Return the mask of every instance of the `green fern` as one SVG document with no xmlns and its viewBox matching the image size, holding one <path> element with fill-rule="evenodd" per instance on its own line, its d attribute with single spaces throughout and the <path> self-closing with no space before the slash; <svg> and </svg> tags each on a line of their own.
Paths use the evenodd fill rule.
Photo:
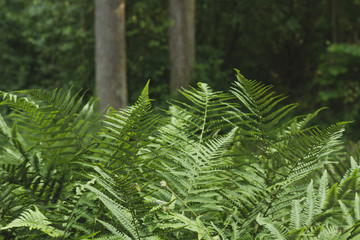
<svg viewBox="0 0 360 240">
<path fill-rule="evenodd" d="M 241 168 L 235 171 L 237 178 L 255 190 L 253 197 L 249 199 L 250 204 L 244 204 L 247 201 L 240 197 L 239 201 L 233 200 L 228 202 L 239 210 L 239 218 L 244 219 L 242 233 L 252 231 L 248 228 L 254 229 L 255 218 L 261 213 L 266 216 L 270 215 L 277 219 L 281 219 L 286 213 L 285 209 L 291 206 L 292 201 L 303 194 L 302 182 L 306 182 L 308 176 L 324 166 L 327 162 L 326 157 L 333 152 L 338 150 L 337 148 L 341 143 L 340 138 L 346 123 L 340 123 L 323 130 L 313 127 L 304 128 L 307 124 L 318 112 L 301 118 L 297 117 L 285 122 L 281 120 L 297 105 L 292 104 L 281 107 L 276 107 L 284 98 L 280 96 L 276 96 L 274 92 L 269 92 L 271 88 L 255 81 L 246 79 L 238 72 L 238 80 L 232 89 L 232 93 L 244 107 L 240 108 L 233 104 L 232 112 L 238 121 L 234 122 L 239 128 L 238 132 L 238 144 L 234 150 L 240 157 L 235 161 L 249 165 L 242 168 L 246 169 L 247 175 Z M 235 193 L 249 192 L 240 188 L 233 190 L 231 195 L 224 190 L 223 193 L 229 201 Z M 252 147 L 255 151 L 249 152 Z"/>
<path fill-rule="evenodd" d="M 35 211 L 29 209 L 26 211 L 22 213 L 20 217 L 14 220 L 9 224 L 6 226 L 1 228 L 0 230 L 5 230 L 13 228 L 26 227 L 27 227 L 31 230 L 34 229 L 38 229 L 50 236 L 53 237 L 58 237 L 62 236 L 63 232 L 55 228 L 50 225 L 51 223 L 39 210 L 35 205 Z"/>
<path fill-rule="evenodd" d="M 218 203 L 222 197 L 218 192 L 228 184 L 232 184 L 229 172 L 225 169 L 231 168 L 233 164 L 229 156 L 231 145 L 235 136 L 236 128 L 232 129 L 225 118 L 227 114 L 220 114 L 230 108 L 224 103 L 231 99 L 229 95 L 218 92 L 214 92 L 205 84 L 198 84 L 199 88 L 180 91 L 188 99 L 189 103 L 174 102 L 167 113 L 169 114 L 168 122 L 161 127 L 155 137 L 157 141 L 151 147 L 153 148 L 152 152 L 156 152 L 156 160 L 152 163 L 158 174 L 158 181 L 164 181 L 169 186 L 155 192 L 156 198 L 169 203 L 174 195 L 176 200 L 174 207 L 174 212 L 182 212 L 183 218 L 194 217 L 195 223 L 197 217 L 201 215 L 207 219 L 215 221 L 218 217 L 216 213 L 221 213 L 225 211 L 224 207 Z"/>
<path fill-rule="evenodd" d="M 348 236 L 349 232 L 353 232 L 352 237 L 356 237 L 354 231 L 356 229 L 355 220 L 358 221 L 358 217 L 357 213 L 359 205 L 359 199 L 357 194 L 355 194 L 355 200 L 350 202 L 347 198 L 345 201 L 351 206 L 355 206 L 354 210 L 350 211 L 340 198 L 344 198 L 346 195 L 338 195 L 337 192 L 346 192 L 350 190 L 353 184 L 334 184 L 332 188 L 327 188 L 328 182 L 327 172 L 325 171 L 319 183 L 319 188 L 316 192 L 313 186 L 315 184 L 311 181 L 306 190 L 306 196 L 302 199 L 292 201 L 291 213 L 289 217 L 288 213 L 283 220 L 274 222 L 274 218 L 257 218 L 258 223 L 265 226 L 265 228 L 272 232 L 281 232 L 283 237 L 290 236 L 294 237 L 295 232 L 297 239 L 301 237 L 312 236 L 312 239 L 317 239 L 324 236 Z M 358 177 L 358 168 L 350 170 L 352 172 L 342 178 L 342 183 L 348 182 L 354 183 Z M 280 227 L 288 226 L 289 229 L 278 228 Z M 280 239 L 277 237 L 273 233 L 274 239 Z M 331 234 L 326 229 L 332 229 Z M 343 235 L 341 229 L 346 230 Z M 355 216 L 355 218 L 353 217 L 351 211 Z M 341 211 L 335 210 L 340 208 Z M 337 231 L 333 232 L 336 227 Z"/>
<path fill-rule="evenodd" d="M 6 149 L 11 149 L 11 151 L 18 151 L 23 161 L 8 174 L 18 176 L 18 182 L 26 183 L 25 188 L 30 189 L 42 200 L 56 202 L 60 196 L 68 178 L 72 172 L 68 170 L 79 168 L 75 163 L 77 159 L 76 153 L 90 145 L 93 139 L 90 132 L 96 129 L 97 122 L 96 118 L 93 114 L 94 102 L 92 100 L 82 107 L 82 97 L 78 97 L 79 93 L 72 96 L 70 91 L 55 90 L 50 92 L 41 90 L 29 90 L 17 92 L 16 94 L 9 94 L 2 92 L 3 100 L 2 105 L 7 104 L 14 110 L 10 117 L 16 120 L 11 130 L 11 136 L 2 119 L 2 131 L 4 136 L 9 139 L 12 144 Z M 5 166 L 10 170 L 9 165 Z M 15 163 L 6 163 L 12 165 Z"/>
<path fill-rule="evenodd" d="M 144 190 L 146 185 L 151 184 L 151 176 L 152 172 L 148 165 L 153 159 L 148 147 L 153 141 L 151 137 L 152 133 L 156 130 L 156 125 L 158 121 L 158 115 L 152 113 L 148 90 L 149 82 L 143 90 L 138 100 L 134 105 L 118 111 L 114 109 L 110 109 L 107 113 L 100 129 L 95 139 L 96 143 L 90 148 L 88 154 L 83 158 L 90 159 L 98 164 L 93 168 L 97 174 L 90 176 L 96 180 L 96 186 L 86 186 L 86 188 L 96 195 L 106 208 L 102 211 L 108 210 L 111 213 L 106 220 L 97 220 L 107 229 L 122 238 L 139 239 L 148 234 L 146 230 L 145 218 L 153 206 L 144 200 L 144 196 L 149 195 Z M 116 222 L 116 225 L 111 224 L 112 220 Z M 150 233 L 148 237 L 152 236 Z"/>
<path fill-rule="evenodd" d="M 346 122 L 337 123 L 323 129 L 311 124 L 313 120 L 322 109 L 306 115 L 293 117 L 297 104 L 280 105 L 285 98 L 272 91 L 272 87 L 244 77 L 237 71 L 237 78 L 228 93 L 213 91 L 206 83 L 199 83 L 198 87 L 180 90 L 185 101 L 172 101 L 168 110 L 157 112 L 152 111 L 148 82 L 135 105 L 119 110 L 111 108 L 103 115 L 94 113 L 94 99 L 83 105 L 81 93 L 59 90 L 29 90 L 12 93 L 0 92 L 1 104 L 12 108 L 12 114 L 4 118 L 0 115 L 0 137 L 4 142 L 0 154 L 0 207 L 2 234 L 8 238 L 22 238 L 28 236 L 46 238 L 48 234 L 61 233 L 59 239 L 270 239 L 355 239 L 360 237 L 360 202 L 358 194 L 359 165 L 356 153 L 347 164 L 348 156 L 343 152 L 341 138 Z M 36 206 L 35 211 L 27 210 L 32 205 Z M 46 209 L 46 216 L 37 209 Z M 21 226 L 36 228 L 35 232 Z"/>
<path fill-rule="evenodd" d="M 12 191 L 8 193 L 6 199 L 0 206 L 1 211 L 6 217 L 2 219 L 5 223 L 10 219 L 17 216 L 31 205 L 45 206 L 57 222 L 56 227 L 63 230 L 65 235 L 67 230 L 63 228 L 62 223 L 66 226 L 69 219 L 61 216 L 63 207 L 59 203 L 68 204 L 72 195 L 73 184 L 77 181 L 85 181 L 89 179 L 79 172 L 87 166 L 78 158 L 93 142 L 92 132 L 96 132 L 99 115 L 93 113 L 94 103 L 93 99 L 83 106 L 82 98 L 78 93 L 72 96 L 71 91 L 54 90 L 50 92 L 42 90 L 28 90 L 9 94 L 4 92 L 0 93 L 3 100 L 0 104 L 10 106 L 12 111 L 8 119 L 16 122 L 10 128 L 3 118 L 0 118 L 0 131 L 2 136 L 8 143 L 2 147 L 0 162 L 1 184 L 11 183 Z"/>
</svg>

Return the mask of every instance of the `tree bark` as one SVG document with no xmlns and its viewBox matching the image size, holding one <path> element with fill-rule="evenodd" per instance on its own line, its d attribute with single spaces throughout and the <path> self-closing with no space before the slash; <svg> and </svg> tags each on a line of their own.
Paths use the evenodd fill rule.
<svg viewBox="0 0 360 240">
<path fill-rule="evenodd" d="M 126 71 L 126 50 L 125 27 L 125 0 L 95 0 L 95 34 L 96 48 L 95 52 L 96 70 L 96 89 L 100 104 L 100 108 L 101 110 L 110 105 L 115 108 L 119 108 L 127 106 L 128 102 L 127 82 Z"/>
<path fill-rule="evenodd" d="M 182 87 L 187 87 L 191 81 L 192 72 L 195 61 L 195 0 L 170 0 L 170 18 L 172 21 L 172 25 L 169 30 L 169 39 L 170 61 L 170 91 L 174 91 Z"/>
</svg>

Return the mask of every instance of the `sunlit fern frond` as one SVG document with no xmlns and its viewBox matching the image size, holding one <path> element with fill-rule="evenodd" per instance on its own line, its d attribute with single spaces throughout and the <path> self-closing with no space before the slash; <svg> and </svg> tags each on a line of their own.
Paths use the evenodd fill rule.
<svg viewBox="0 0 360 240">
<path fill-rule="evenodd" d="M 145 236 L 152 236 L 149 233 L 147 224 L 145 218 L 150 211 L 154 206 L 152 203 L 144 201 L 144 194 L 147 195 L 140 187 L 134 183 L 134 179 L 131 179 L 130 176 L 122 177 L 103 170 L 98 167 L 94 167 L 98 175 L 94 175 L 95 185 L 88 184 L 83 187 L 92 192 L 102 202 L 106 210 L 101 213 L 109 212 L 106 217 L 102 216 L 102 220 L 98 219 L 96 221 L 100 223 L 109 231 L 114 235 L 119 237 L 121 239 L 141 239 Z"/>
<path fill-rule="evenodd" d="M 287 230 L 284 225 L 283 225 L 280 223 L 274 222 L 268 219 L 262 218 L 259 214 L 256 220 L 260 225 L 265 227 L 269 232 L 270 233 L 268 237 L 266 238 L 273 239 L 286 240 L 286 236 Z"/>
<path fill-rule="evenodd" d="M 36 103 L 37 108 L 33 107 L 29 110 L 31 104 L 19 104 L 11 102 L 9 104 L 15 112 L 12 116 L 19 122 L 22 122 L 21 127 L 29 131 L 28 138 L 40 144 L 47 152 L 56 156 L 58 155 L 69 161 L 73 160 L 76 154 L 81 148 L 85 148 L 90 145 L 92 140 L 90 133 L 97 129 L 98 123 L 97 119 L 100 115 L 94 114 L 94 108 L 95 100 L 92 99 L 88 102 L 84 104 L 83 99 L 79 92 L 72 94 L 71 90 L 56 90 L 50 91 L 33 89 L 18 92 L 19 96 L 26 96 Z"/>
<path fill-rule="evenodd" d="M 279 104 L 286 98 L 281 95 L 275 95 L 275 91 L 269 91 L 273 88 L 258 81 L 246 79 L 237 69 L 237 81 L 235 81 L 230 91 L 240 103 L 241 108 L 233 108 L 232 113 L 236 115 L 238 119 L 237 125 L 244 125 L 243 129 L 240 131 L 251 139 L 258 139 L 265 142 L 276 137 L 277 132 L 282 128 L 278 129 L 278 123 L 288 116 L 288 113 L 294 109 L 299 104 L 290 104 L 280 107 Z M 278 130 L 274 132 L 274 129 Z"/>
<path fill-rule="evenodd" d="M 214 136 L 219 132 L 224 131 L 227 125 L 225 119 L 231 117 L 226 110 L 230 108 L 226 103 L 232 98 L 229 94 L 221 92 L 214 91 L 205 83 L 198 83 L 198 88 L 183 89 L 179 92 L 186 98 L 186 101 L 174 101 L 171 105 L 174 110 L 169 112 L 170 115 L 177 114 L 173 116 L 182 122 L 181 123 L 185 125 L 188 133 L 194 141 L 199 142 L 205 141 Z M 174 125 L 175 129 L 178 126 Z"/>
<path fill-rule="evenodd" d="M 230 108 L 225 103 L 231 99 L 228 95 L 220 92 L 214 92 L 208 85 L 201 83 L 197 89 L 193 88 L 181 91 L 187 99 L 186 103 L 173 102 L 167 113 L 168 117 L 160 127 L 155 136 L 156 141 L 149 147 L 156 157 L 151 163 L 152 168 L 156 169 L 158 181 L 167 186 L 156 190 L 153 195 L 157 201 L 172 202 L 169 212 L 182 212 L 182 217 L 196 221 L 197 216 L 202 216 L 208 220 L 218 222 L 224 216 L 227 207 L 222 204 L 222 195 L 218 192 L 232 183 L 230 169 L 235 167 L 229 154 L 237 130 L 229 122 L 230 117 L 226 110 Z M 175 219 L 171 214 L 172 228 L 184 224 L 179 217 Z M 165 225 L 169 216 L 165 213 L 158 213 Z M 153 185 L 148 187 L 156 189 Z"/>
<path fill-rule="evenodd" d="M 51 237 L 59 237 L 63 235 L 63 232 L 51 226 L 51 223 L 46 216 L 43 215 L 35 205 L 35 210 L 28 209 L 21 214 L 21 216 L 15 219 L 10 223 L 6 226 L 1 228 L 0 230 L 2 231 L 14 228 L 28 227 L 30 230 L 34 229 L 38 229 L 42 231 L 44 233 Z"/>
<path fill-rule="evenodd" d="M 40 210 L 46 205 L 49 212 L 63 208 L 72 192 L 73 186 L 76 181 L 83 181 L 88 179 L 81 172 L 86 166 L 79 158 L 91 145 L 94 139 L 92 135 L 98 127 L 100 114 L 94 114 L 94 105 L 95 101 L 91 100 L 83 105 L 81 93 L 72 94 L 70 90 L 66 91 L 60 90 L 49 91 L 41 90 L 28 90 L 9 94 L 1 91 L 2 105 L 10 106 L 12 113 L 7 117 L 8 123 L 1 117 L 0 122 L 0 130 L 2 137 L 7 144 L 2 145 L 0 162 L 1 174 L 1 183 L 11 183 L 13 188 L 1 206 L 4 216 L 4 223 L 8 223 L 10 218 L 18 217 L 21 212 L 33 205 L 38 206 Z M 59 215 L 50 215 L 58 222 L 67 222 Z M 63 225 L 57 224 L 58 229 L 64 230 Z M 22 230 L 16 230 L 16 234 L 21 234 Z M 57 204 L 55 208 L 52 204 Z"/>
<path fill-rule="evenodd" d="M 354 237 L 360 234 L 357 230 L 360 212 L 359 207 L 360 206 L 358 194 L 356 192 L 358 189 L 357 183 L 359 176 L 358 174 L 359 168 L 349 169 L 349 173 L 344 176 L 341 181 L 335 184 L 330 189 L 328 186 L 328 175 L 326 171 L 316 184 L 317 188 L 314 187 L 314 181 L 310 182 L 300 199 L 292 199 L 291 204 L 282 202 L 274 203 L 271 208 L 275 208 L 275 210 L 270 209 L 267 213 L 268 224 L 258 221 L 259 224 L 271 231 L 270 218 L 274 228 L 279 224 L 288 229 L 282 235 L 290 239 L 303 239 L 300 237 L 311 237 L 307 239 L 326 239 L 325 236 L 331 239 L 330 237 L 341 236 L 345 239 L 350 236 Z M 274 217 L 279 210 L 284 213 L 281 218 Z M 284 205 L 279 209 L 279 204 Z"/>
<path fill-rule="evenodd" d="M 252 231 L 256 226 L 255 221 L 258 214 L 270 215 L 275 219 L 282 219 L 291 205 L 293 200 L 303 196 L 304 184 L 310 179 L 306 178 L 328 164 L 328 155 L 340 150 L 341 138 L 346 122 L 335 124 L 325 129 L 320 129 L 314 126 L 307 126 L 308 122 L 316 116 L 320 110 L 302 117 L 289 117 L 289 114 L 298 104 L 289 104 L 282 107 L 278 105 L 285 99 L 281 95 L 277 95 L 271 91 L 271 87 L 256 81 L 247 79 L 237 72 L 237 79 L 230 91 L 235 96 L 235 102 L 226 104 L 231 108 L 227 112 L 234 117 L 228 120 L 238 129 L 233 147 L 233 160 L 238 167 L 233 172 L 234 182 L 238 183 L 238 187 L 222 190 L 222 194 L 227 201 L 229 207 L 237 210 L 236 214 L 242 224 L 241 233 Z"/>
<path fill-rule="evenodd" d="M 153 141 L 151 138 L 152 133 L 156 130 L 156 125 L 158 122 L 158 115 L 153 113 L 151 107 L 151 101 L 149 98 L 148 92 L 149 82 L 148 82 L 141 94 L 138 100 L 135 104 L 124 109 L 116 110 L 111 108 L 106 115 L 99 132 L 96 137 L 97 141 L 96 146 L 91 149 L 90 154 L 85 157 L 97 161 L 105 167 L 111 169 L 117 169 L 118 173 L 136 175 L 135 172 L 140 171 L 141 166 L 145 168 L 144 160 L 151 161 L 146 157 L 148 153 L 142 150 Z"/>
<path fill-rule="evenodd" d="M 185 202 L 190 205 L 192 209 L 200 214 L 205 214 L 209 211 L 223 211 L 223 207 L 217 203 L 220 196 L 217 192 L 221 190 L 226 184 L 231 184 L 229 173 L 226 167 L 233 165 L 231 159 L 227 155 L 236 129 L 232 130 L 228 134 L 208 140 L 202 143 L 196 142 L 190 139 L 185 134 L 187 128 L 183 128 L 184 134 L 179 135 L 182 140 L 178 139 L 172 139 L 170 134 L 162 134 L 158 139 L 161 147 L 161 152 L 156 167 L 157 171 L 168 184 L 171 189 Z M 161 134 L 173 127 L 171 126 L 165 126 L 159 130 Z M 183 211 L 189 211 L 185 207 Z M 170 191 L 167 196 L 171 196 Z M 169 198 L 164 201 L 170 201 Z M 221 178 L 225 181 L 220 181 Z"/>
<path fill-rule="evenodd" d="M 101 127 L 94 140 L 95 144 L 89 148 L 87 154 L 82 156 L 83 160 L 89 159 L 98 166 L 92 166 L 96 173 L 90 176 L 96 180 L 96 186 L 87 186 L 88 189 L 96 195 L 98 199 L 102 202 L 104 207 L 99 208 L 99 213 L 103 214 L 107 216 L 106 220 L 97 221 L 105 228 L 125 238 L 138 239 L 144 234 L 141 228 L 144 228 L 143 219 L 154 206 L 154 205 L 145 201 L 143 196 L 148 194 L 144 187 L 151 183 L 153 171 L 148 165 L 156 156 L 148 146 L 154 142 L 153 133 L 156 131 L 159 118 L 157 114 L 153 113 L 151 107 L 151 103 L 148 92 L 149 82 L 148 82 L 137 101 L 134 105 L 118 110 L 110 108 L 104 117 Z M 116 224 L 111 223 L 114 220 Z"/>
</svg>

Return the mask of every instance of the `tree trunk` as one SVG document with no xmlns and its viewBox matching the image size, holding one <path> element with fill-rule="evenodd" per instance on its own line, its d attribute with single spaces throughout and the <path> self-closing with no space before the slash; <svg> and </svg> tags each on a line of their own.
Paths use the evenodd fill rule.
<svg viewBox="0 0 360 240">
<path fill-rule="evenodd" d="M 128 103 L 127 83 L 126 74 L 126 51 L 125 28 L 125 0 L 95 0 L 95 34 L 96 48 L 95 52 L 96 68 L 96 89 L 100 104 L 100 109 L 102 110 L 109 105 L 115 108 L 125 107 Z"/>
<path fill-rule="evenodd" d="M 172 21 L 172 25 L 169 30 L 170 67 L 170 91 L 174 91 L 182 87 L 186 87 L 190 84 L 194 62 L 195 62 L 195 21 L 194 23 L 195 15 L 195 0 L 170 0 L 170 18 Z"/>
</svg>

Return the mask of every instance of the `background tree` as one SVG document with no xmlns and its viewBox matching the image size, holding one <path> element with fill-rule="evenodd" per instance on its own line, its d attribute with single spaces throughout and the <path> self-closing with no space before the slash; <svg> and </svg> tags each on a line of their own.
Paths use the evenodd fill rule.
<svg viewBox="0 0 360 240">
<path fill-rule="evenodd" d="M 217 89 L 223 90 L 232 80 L 233 68 L 239 69 L 242 73 L 250 78 L 273 84 L 291 100 L 305 103 L 300 106 L 308 111 L 328 105 L 334 111 L 327 111 L 327 116 L 320 115 L 318 119 L 331 119 L 335 121 L 346 119 L 360 121 L 360 96 L 359 75 L 360 47 L 359 43 L 360 1 L 298 0 L 207 0 L 195 2 L 196 60 L 192 76 L 193 82 L 205 82 Z M 3 18 L 0 27 L 0 85 L 2 89 L 11 90 L 38 87 L 44 88 L 69 87 L 88 89 L 88 96 L 94 95 L 95 86 L 94 1 L 82 0 L 44 1 L 32 0 L 0 0 L 0 14 Z M 156 106 L 163 105 L 169 93 L 170 65 L 169 50 L 170 0 L 137 0 L 126 2 L 126 27 L 127 69 L 129 102 L 135 102 L 147 80 L 151 79 L 151 98 L 157 99 Z M 353 129 L 353 139 L 359 139 L 360 133 Z"/>
<path fill-rule="evenodd" d="M 191 80 L 193 67 L 195 60 L 195 11 L 195 0 L 170 0 L 170 18 L 172 22 L 169 32 L 170 37 L 169 40 L 170 66 L 170 90 L 173 91 L 182 87 L 185 87 L 190 84 Z"/>
<path fill-rule="evenodd" d="M 100 109 L 104 109 L 108 105 L 118 108 L 127 106 L 128 102 L 126 70 L 126 52 L 125 29 L 125 0 L 95 0 L 95 15 L 96 57 L 96 89 L 100 104 Z"/>
</svg>

